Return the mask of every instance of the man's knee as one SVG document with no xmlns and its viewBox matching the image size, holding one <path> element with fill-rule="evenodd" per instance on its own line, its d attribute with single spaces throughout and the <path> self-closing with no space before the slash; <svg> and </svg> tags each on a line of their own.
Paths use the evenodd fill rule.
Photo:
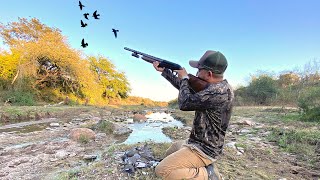
<svg viewBox="0 0 320 180">
<path fill-rule="evenodd" d="M 165 169 L 164 168 L 161 164 L 160 162 L 155 168 L 155 172 L 158 177 L 164 177 L 165 173 Z"/>
<path fill-rule="evenodd" d="M 165 157 L 166 157 L 175 152 L 179 150 L 184 145 L 182 144 L 186 144 L 186 140 L 181 140 L 179 141 L 174 142 L 168 149 L 167 149 L 165 153 Z"/>
</svg>

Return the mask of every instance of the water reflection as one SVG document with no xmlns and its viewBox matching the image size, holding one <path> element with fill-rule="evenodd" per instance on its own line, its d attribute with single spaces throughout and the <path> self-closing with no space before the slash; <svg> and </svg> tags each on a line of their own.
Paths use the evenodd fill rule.
<svg viewBox="0 0 320 180">
<path fill-rule="evenodd" d="M 162 128 L 167 127 L 182 127 L 183 125 L 180 121 L 174 120 L 174 119 L 168 122 L 163 122 L 156 119 L 148 119 L 148 121 L 144 123 L 141 123 L 129 124 L 128 127 L 133 130 L 131 134 L 129 136 L 123 143 L 124 144 L 133 144 L 135 143 L 147 141 L 151 141 L 159 143 L 164 142 L 172 142 L 170 138 L 164 134 L 162 132 Z"/>
</svg>

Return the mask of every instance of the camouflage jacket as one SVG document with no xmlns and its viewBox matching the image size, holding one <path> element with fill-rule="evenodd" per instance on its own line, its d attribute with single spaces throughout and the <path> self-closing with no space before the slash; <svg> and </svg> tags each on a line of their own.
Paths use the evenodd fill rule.
<svg viewBox="0 0 320 180">
<path fill-rule="evenodd" d="M 234 97 L 233 91 L 231 87 L 225 79 L 222 82 L 211 84 L 205 89 L 199 92 L 195 93 L 189 88 L 188 80 L 186 79 L 180 80 L 173 74 L 171 70 L 165 69 L 162 74 L 173 86 L 179 89 L 179 93 L 178 100 L 180 110 L 185 111 L 195 111 L 195 115 L 192 128 L 191 133 L 188 140 L 188 144 L 194 146 L 210 157 L 215 158 L 221 153 L 223 148 L 225 135 L 229 122 L 231 116 L 232 108 L 232 104 Z"/>
</svg>

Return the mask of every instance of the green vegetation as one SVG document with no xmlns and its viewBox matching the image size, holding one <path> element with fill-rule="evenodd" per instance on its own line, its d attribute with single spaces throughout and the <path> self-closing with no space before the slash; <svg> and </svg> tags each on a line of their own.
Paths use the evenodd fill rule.
<svg viewBox="0 0 320 180">
<path fill-rule="evenodd" d="M 247 88 L 246 90 L 246 94 L 253 100 L 255 104 L 265 104 L 269 102 L 267 101 L 273 98 L 274 98 L 277 92 L 276 82 L 270 77 L 266 75 L 262 75 L 260 76 L 252 79 L 252 80 L 250 84 Z"/>
<path fill-rule="evenodd" d="M 78 170 L 69 170 L 71 171 L 63 172 L 60 174 L 59 175 L 56 179 L 59 180 L 77 180 L 78 178 L 78 174 L 81 172 Z"/>
<path fill-rule="evenodd" d="M 78 141 L 83 144 L 87 144 L 90 140 L 89 137 L 83 134 L 82 133 L 79 137 Z"/>
<path fill-rule="evenodd" d="M 24 105 L 31 106 L 36 104 L 35 97 L 33 93 L 31 92 L 18 90 L 14 90 L 6 93 L 8 94 L 4 95 L 4 99 L 5 99 L 13 104 L 18 105 Z"/>
<path fill-rule="evenodd" d="M 283 107 L 288 106 L 299 107 L 301 111 L 300 112 L 300 120 L 307 121 L 320 122 L 320 75 L 319 68 L 320 61 L 313 60 L 313 63 L 310 63 L 305 66 L 304 72 L 294 72 L 282 73 L 277 76 L 266 73 L 259 74 L 252 77 L 251 81 L 248 86 L 244 86 L 238 87 L 235 91 L 235 104 L 240 106 L 251 105 L 273 105 Z M 282 112 L 286 113 L 285 111 Z"/>
<path fill-rule="evenodd" d="M 103 132 L 107 134 L 112 134 L 114 130 L 114 126 L 112 122 L 104 120 L 102 120 L 97 124 L 96 128 L 98 131 Z"/>
<path fill-rule="evenodd" d="M 302 114 L 301 119 L 305 121 L 309 121 L 320 122 L 320 87 L 308 87 L 310 88 L 305 88 L 302 94 L 298 100 L 298 105 L 301 109 L 302 110 Z"/>
<path fill-rule="evenodd" d="M 276 142 L 278 146 L 282 148 L 285 151 L 291 153 L 298 154 L 299 156 L 298 157 L 303 160 L 308 162 L 312 165 L 317 159 L 317 155 L 315 151 L 316 145 L 320 138 L 320 131 L 318 130 L 302 129 L 291 129 L 275 128 L 269 129 L 272 133 L 268 136 L 268 140 L 271 141 Z"/>
</svg>

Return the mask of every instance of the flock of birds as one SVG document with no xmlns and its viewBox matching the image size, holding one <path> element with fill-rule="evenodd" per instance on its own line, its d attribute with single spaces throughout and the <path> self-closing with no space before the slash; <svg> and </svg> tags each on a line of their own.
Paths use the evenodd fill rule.
<svg viewBox="0 0 320 180">
<path fill-rule="evenodd" d="M 99 18 L 100 14 L 97 13 L 97 9 L 93 14 L 92 17 L 94 17 L 94 19 L 101 19 Z M 88 43 L 85 43 L 84 37 L 81 42 L 81 46 L 84 48 L 86 48 L 88 45 Z M 115 38 L 117 38 L 117 34 L 119 31 L 119 30 L 112 28 L 112 32 L 114 33 Z M 83 20 L 81 20 L 81 27 L 84 28 L 89 24 L 83 22 Z M 91 14 L 87 13 L 85 13 L 83 14 L 85 19 L 89 20 L 89 15 Z M 79 5 L 81 12 L 82 10 L 85 6 L 80 2 L 82 1 L 79 1 Z"/>
</svg>

